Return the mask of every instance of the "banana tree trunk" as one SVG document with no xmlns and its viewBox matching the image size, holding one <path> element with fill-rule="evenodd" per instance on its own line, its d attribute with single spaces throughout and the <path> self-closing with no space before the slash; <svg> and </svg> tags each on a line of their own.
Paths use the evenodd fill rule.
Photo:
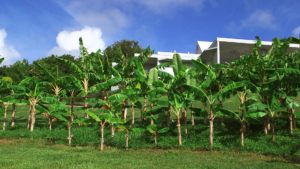
<svg viewBox="0 0 300 169">
<path fill-rule="evenodd" d="M 289 118 L 288 116 L 289 120 L 289 130 L 291 135 L 293 135 L 293 129 L 294 131 L 293 122 L 293 114 L 289 113 Z"/>
<path fill-rule="evenodd" d="M 185 109 L 182 111 L 182 117 L 184 125 L 185 136 L 186 135 L 188 134 L 187 121 L 187 113 Z"/>
<path fill-rule="evenodd" d="M 154 134 L 154 142 L 156 146 L 157 144 L 157 134 Z"/>
<path fill-rule="evenodd" d="M 48 122 L 49 130 L 52 131 L 52 118 L 50 114 L 48 117 Z"/>
<path fill-rule="evenodd" d="M 73 137 L 71 132 L 72 126 L 74 119 L 74 115 L 73 117 L 74 111 L 74 91 L 72 91 L 71 94 L 71 100 L 70 115 L 69 120 L 67 125 L 68 133 L 68 138 L 67 136 L 68 141 L 68 145 L 71 145 L 72 143 L 72 137 Z"/>
<path fill-rule="evenodd" d="M 70 119 L 67 125 L 68 131 L 68 139 L 67 137 L 68 141 L 68 142 L 69 147 L 72 143 L 72 137 L 73 139 L 72 130 L 72 126 L 74 118 L 72 114 L 70 117 Z"/>
<path fill-rule="evenodd" d="M 105 122 L 101 122 L 100 125 L 100 133 L 101 137 L 100 142 L 100 151 L 103 151 L 104 149 L 104 132 Z"/>
<path fill-rule="evenodd" d="M 129 131 L 130 130 L 126 129 L 125 138 L 125 149 L 128 150 L 129 144 Z"/>
<path fill-rule="evenodd" d="M 131 123 L 131 127 L 134 128 L 135 119 L 135 115 L 134 102 L 132 102 L 131 107 L 132 118 Z"/>
<path fill-rule="evenodd" d="M 69 121 L 67 125 L 68 131 L 68 139 L 67 137 L 68 141 L 68 145 L 71 145 L 72 143 L 72 138 L 73 136 L 71 132 L 72 126 L 74 120 L 74 116 L 72 115 L 70 115 L 70 117 Z"/>
<path fill-rule="evenodd" d="M 71 131 L 72 123 L 70 122 L 69 121 L 67 125 L 68 131 L 68 135 L 67 140 L 68 138 L 68 145 L 71 145 L 72 143 L 72 136 Z"/>
<path fill-rule="evenodd" d="M 6 128 L 7 114 L 8 104 L 7 103 L 3 103 L 4 114 L 3 121 L 3 130 L 4 132 Z"/>
<path fill-rule="evenodd" d="M 289 117 L 289 123 L 290 133 L 292 136 L 294 129 L 296 129 L 296 121 L 294 111 L 295 113 L 295 109 L 288 109 Z"/>
<path fill-rule="evenodd" d="M 268 135 L 269 127 L 268 128 L 270 121 L 269 123 L 269 118 L 267 115 L 264 120 L 264 131 L 265 135 Z"/>
<path fill-rule="evenodd" d="M 153 114 L 151 114 L 151 118 L 150 123 L 152 125 L 154 125 Z M 152 102 L 150 106 L 151 110 L 152 110 L 154 106 Z"/>
<path fill-rule="evenodd" d="M 32 106 L 31 111 L 30 115 L 31 113 L 31 118 L 30 116 L 31 120 L 30 127 L 30 131 L 33 132 L 35 126 L 36 118 L 36 109 L 37 99 L 33 98 L 31 100 L 30 98 L 30 103 Z"/>
<path fill-rule="evenodd" d="M 274 117 L 271 119 L 271 125 L 272 137 L 272 141 L 274 144 L 276 140 L 275 139 L 275 130 Z"/>
<path fill-rule="evenodd" d="M 241 142 L 241 146 L 244 147 L 244 136 L 246 125 L 245 127 L 245 122 L 241 122 L 240 136 Z"/>
<path fill-rule="evenodd" d="M 194 129 L 195 125 L 194 111 L 192 109 L 191 111 L 191 117 L 192 129 Z M 192 108 L 194 107 L 194 103 L 192 103 Z"/>
<path fill-rule="evenodd" d="M 144 120 L 144 115 L 147 111 L 147 99 L 145 96 L 144 99 L 143 109 L 144 110 L 140 111 L 141 115 L 141 121 L 142 123 L 145 119 Z"/>
<path fill-rule="evenodd" d="M 13 103 L 12 108 L 11 122 L 11 127 L 13 128 L 15 126 L 15 122 L 16 108 L 16 103 Z"/>
<path fill-rule="evenodd" d="M 181 128 L 180 118 L 179 111 L 176 116 L 177 116 L 177 123 L 178 137 L 178 143 L 180 147 L 182 145 L 182 141 Z"/>
<path fill-rule="evenodd" d="M 192 128 L 194 129 L 195 128 L 195 124 L 194 113 L 195 112 L 191 111 L 191 118 Z"/>
<path fill-rule="evenodd" d="M 111 133 L 111 137 L 114 137 L 115 135 L 115 128 L 113 124 L 110 125 Z"/>
<path fill-rule="evenodd" d="M 27 128 L 30 129 L 31 119 L 32 106 L 33 105 L 29 104 L 29 111 L 27 124 Z"/>
<path fill-rule="evenodd" d="M 210 110 L 209 119 L 210 132 L 209 137 L 209 146 L 211 150 L 213 147 L 213 143 L 214 129 L 214 114 L 213 110 Z"/>
<path fill-rule="evenodd" d="M 85 77 L 82 82 L 83 84 L 85 97 L 84 95 L 84 106 L 85 110 L 86 110 L 88 106 L 87 103 L 87 99 L 89 87 L 89 82 L 88 78 Z M 88 113 L 87 115 L 85 112 L 84 117 L 84 118 L 89 119 Z"/>
<path fill-rule="evenodd" d="M 128 112 L 127 105 L 127 101 L 126 99 L 123 103 L 123 118 L 126 122 L 127 118 L 127 114 Z"/>
<path fill-rule="evenodd" d="M 85 111 L 86 111 L 88 107 L 87 100 L 86 102 L 87 98 L 85 95 L 84 100 L 84 107 Z M 86 113 L 84 113 L 84 117 L 85 119 L 89 119 L 90 118 L 88 114 Z"/>
</svg>

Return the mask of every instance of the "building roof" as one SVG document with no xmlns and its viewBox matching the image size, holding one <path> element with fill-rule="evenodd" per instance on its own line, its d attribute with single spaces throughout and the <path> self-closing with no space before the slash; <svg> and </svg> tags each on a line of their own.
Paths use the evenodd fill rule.
<svg viewBox="0 0 300 169">
<path fill-rule="evenodd" d="M 212 43 L 211 44 L 208 48 L 205 49 L 208 49 L 216 46 L 212 45 L 216 43 L 214 42 L 227 42 L 232 43 L 249 44 L 254 44 L 258 41 L 257 40 L 253 40 L 241 39 L 231 38 L 217 37 L 215 41 Z M 264 45 L 271 46 L 273 42 L 271 41 L 261 41 L 262 45 Z M 299 48 L 299 44 L 290 44 L 290 47 L 295 48 Z M 200 46 L 199 42 L 203 42 L 202 41 L 198 41 L 197 40 L 197 44 Z M 204 42 L 205 42 L 204 40 L 203 43 Z"/>
<path fill-rule="evenodd" d="M 209 48 L 212 44 L 212 42 L 208 41 L 197 41 L 197 46 L 196 53 L 200 54 L 205 50 Z"/>
</svg>

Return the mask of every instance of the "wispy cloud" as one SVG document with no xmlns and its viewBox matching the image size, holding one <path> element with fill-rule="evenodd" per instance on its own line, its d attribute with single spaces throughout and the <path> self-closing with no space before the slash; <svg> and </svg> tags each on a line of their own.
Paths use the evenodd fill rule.
<svg viewBox="0 0 300 169">
<path fill-rule="evenodd" d="M 102 29 L 105 34 L 113 35 L 129 27 L 138 17 L 142 17 L 142 14 L 149 12 L 153 15 L 153 14 L 160 15 L 168 14 L 169 15 L 171 11 L 176 11 L 176 9 L 181 8 L 187 7 L 199 10 L 202 8 L 205 2 L 212 4 L 216 4 L 214 0 L 109 0 L 111 1 L 103 0 L 67 0 L 62 3 L 61 1 L 57 1 L 63 8 L 66 11 L 81 25 L 97 26 L 102 28 Z"/>
<path fill-rule="evenodd" d="M 293 36 L 298 37 L 300 36 L 300 24 L 299 26 L 293 29 L 292 34 Z"/>
<path fill-rule="evenodd" d="M 259 29 L 266 30 L 276 30 L 278 27 L 275 22 L 275 19 L 271 11 L 265 10 L 256 10 L 247 17 L 246 18 L 241 20 L 238 22 L 231 22 L 227 27 L 229 31 L 234 32 L 238 32 L 242 30 L 255 30 Z"/>
<path fill-rule="evenodd" d="M 123 29 L 127 27 L 130 23 L 129 16 L 125 12 L 121 10 L 120 6 L 121 4 L 116 3 L 115 0 L 110 1 L 100 0 L 84 0 L 86 1 L 78 0 L 71 0 L 64 3 L 59 2 L 63 9 L 69 13 L 80 26 L 88 25 L 89 26 L 101 27 L 101 28 L 105 34 L 108 34 L 108 36 L 118 33 Z"/>
<path fill-rule="evenodd" d="M 206 1 L 208 2 L 208 0 L 139 0 L 135 0 L 136 2 L 153 11 L 154 12 L 161 14 L 161 13 L 170 12 L 170 10 L 173 10 L 177 8 L 188 7 L 199 8 L 197 9 L 202 8 L 202 7 Z"/>
<path fill-rule="evenodd" d="M 252 28 L 258 28 L 271 29 L 273 30 L 277 28 L 274 18 L 271 12 L 269 11 L 258 10 L 253 13 L 246 19 L 241 22 L 241 26 L 245 28 L 249 27 Z"/>
<path fill-rule="evenodd" d="M 7 44 L 6 40 L 7 34 L 5 30 L 6 29 L 0 29 L 0 57 L 4 57 L 5 61 L 1 64 L 6 65 L 10 65 L 17 61 L 18 60 L 23 59 L 20 56 L 19 52 L 11 45 Z"/>
</svg>

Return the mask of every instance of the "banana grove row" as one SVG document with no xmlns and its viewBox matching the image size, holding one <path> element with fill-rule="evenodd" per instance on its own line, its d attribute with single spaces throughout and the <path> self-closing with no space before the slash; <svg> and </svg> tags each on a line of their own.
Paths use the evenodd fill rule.
<svg viewBox="0 0 300 169">
<path fill-rule="evenodd" d="M 184 65 L 179 54 L 174 54 L 172 61 L 158 66 L 146 71 L 144 66 L 151 52 L 145 50 L 137 57 L 124 57 L 116 63 L 112 63 L 108 56 L 100 51 L 89 54 L 80 38 L 80 54 L 79 63 L 57 57 L 57 60 L 72 70 L 72 74 L 61 76 L 46 69 L 41 64 L 35 63 L 43 76 L 28 77 L 17 83 L 13 83 L 9 77 L 2 77 L 0 94 L 3 107 L 3 131 L 6 127 L 8 105 L 12 103 L 12 120 L 11 127 L 14 127 L 16 110 L 16 105 L 21 104 L 29 105 L 28 121 L 27 126 L 30 131 L 34 131 L 37 112 L 41 112 L 48 118 L 49 130 L 52 130 L 52 123 L 57 120 L 63 122 L 68 129 L 68 143 L 72 144 L 72 126 L 76 124 L 83 125 L 89 123 L 95 123 L 99 124 L 100 140 L 100 150 L 104 150 L 104 127 L 110 125 L 112 137 L 116 129 L 125 131 L 126 147 L 128 149 L 128 136 L 130 131 L 135 128 L 135 112 L 137 108 L 141 113 L 141 122 L 146 130 L 151 133 L 156 143 L 158 134 L 166 132 L 170 129 L 170 121 L 175 117 L 178 140 L 178 146 L 182 145 L 182 122 L 187 133 L 187 121 L 190 120 L 191 126 L 195 125 L 195 114 L 202 114 L 209 122 L 209 148 L 213 148 L 214 138 L 214 120 L 218 117 L 225 117 L 237 120 L 240 124 L 240 142 L 243 147 L 246 129 L 252 118 L 264 122 L 263 130 L 266 135 L 270 130 L 275 143 L 275 122 L 278 117 L 289 119 L 289 131 L 292 135 L 296 127 L 296 109 L 299 105 L 296 99 L 299 92 L 300 76 L 300 51 L 289 51 L 289 43 L 295 43 L 300 44 L 300 39 L 294 38 L 286 39 L 274 39 L 271 48 L 267 51 L 261 50 L 261 42 L 259 38 L 251 53 L 243 56 L 239 59 L 227 64 L 206 65 L 200 59 L 192 61 L 192 65 Z M 238 97 L 238 109 L 227 109 L 223 106 L 225 100 L 230 97 Z M 162 70 L 166 67 L 172 67 L 173 75 Z M 77 112 L 77 106 L 81 107 L 81 113 Z M 164 121 L 157 117 L 162 114 Z M 187 112 L 191 112 L 189 120 L 187 116 Z M 129 111 L 132 118 L 127 118 Z"/>
</svg>

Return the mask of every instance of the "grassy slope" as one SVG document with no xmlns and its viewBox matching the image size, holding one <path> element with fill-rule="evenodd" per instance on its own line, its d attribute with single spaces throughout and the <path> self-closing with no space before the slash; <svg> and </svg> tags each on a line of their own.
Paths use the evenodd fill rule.
<svg viewBox="0 0 300 169">
<path fill-rule="evenodd" d="M 0 167 L 9 168 L 33 168 L 33 164 L 37 166 L 36 168 L 64 168 L 69 165 L 73 168 L 82 168 L 84 165 L 87 168 L 99 168 L 100 165 L 104 168 L 116 168 L 117 165 L 124 169 L 123 165 L 128 165 L 128 168 L 152 168 L 155 164 L 160 163 L 167 168 L 184 168 L 199 168 L 200 165 L 203 168 L 223 168 L 242 167 L 246 168 L 252 166 L 255 168 L 293 168 L 293 166 L 276 155 L 293 156 L 298 153 L 298 161 L 300 153 L 300 133 L 299 129 L 293 137 L 289 136 L 286 128 L 281 125 L 280 129 L 277 133 L 277 141 L 274 145 L 270 143 L 271 137 L 263 135 L 261 131 L 257 131 L 253 133 L 247 132 L 245 141 L 246 145 L 242 150 L 239 145 L 239 126 L 233 126 L 229 123 L 230 128 L 222 128 L 216 120 L 215 139 L 215 149 L 220 150 L 219 152 L 195 152 L 190 150 L 205 150 L 208 146 L 208 128 L 204 125 L 202 120 L 198 119 L 196 128 L 194 131 L 190 128 L 188 137 L 184 136 L 182 150 L 173 150 L 177 148 L 176 125 L 170 134 L 160 136 L 158 142 L 158 147 L 164 149 L 169 149 L 172 151 L 152 150 L 154 147 L 151 137 L 140 132 L 135 132 L 131 133 L 129 145 L 131 150 L 128 152 L 123 151 L 124 143 L 124 133 L 116 133 L 115 139 L 111 139 L 107 128 L 105 137 L 107 146 L 112 146 L 118 149 L 110 149 L 103 153 L 99 153 L 95 148 L 99 143 L 99 132 L 97 126 L 89 127 L 73 127 L 74 138 L 73 143 L 77 146 L 89 146 L 82 148 L 69 148 L 57 145 L 53 146 L 36 145 L 28 144 L 1 144 L 1 139 L 10 138 L 24 138 L 36 140 L 42 139 L 48 143 L 65 144 L 67 143 L 66 137 L 67 133 L 65 126 L 54 123 L 54 130 L 50 133 L 47 128 L 47 120 L 39 115 L 37 115 L 37 126 L 35 131 L 31 133 L 26 129 L 27 115 L 28 111 L 28 107 L 19 107 L 17 111 L 16 128 L 14 129 L 7 128 L 7 131 L 0 131 Z M 237 108 L 236 101 L 234 98 L 226 101 L 225 106 L 229 108 Z M 241 152 L 237 155 L 232 152 L 223 152 L 225 151 L 236 151 Z M 260 153 L 274 155 L 273 157 L 260 155 Z M 137 122 L 139 119 L 139 111 L 136 115 Z M 300 110 L 298 107 L 297 113 L 299 118 L 300 114 Z M 258 152 L 257 156 L 253 154 L 247 152 Z M 2 129 L 2 117 L 0 117 L 1 127 Z M 9 113 L 8 121 L 10 121 L 10 111 Z"/>
<path fill-rule="evenodd" d="M 40 168 L 48 169 L 57 168 L 103 168 L 107 169 L 112 168 L 137 168 L 141 169 L 146 168 L 153 168 L 157 167 L 162 168 L 187 168 L 191 169 L 196 168 L 245 168 L 268 168 L 273 169 L 294 168 L 298 168 L 299 164 L 294 164 L 289 162 L 283 158 L 279 157 L 274 157 L 248 153 L 222 152 L 199 151 L 183 150 L 169 150 L 171 151 L 150 149 L 134 150 L 125 151 L 114 149 L 107 150 L 102 153 L 89 147 L 69 147 L 61 145 L 49 146 L 39 143 L 27 143 L 9 140 L 0 140 L 0 152 L 1 156 L 0 161 L 0 168 L 10 169 L 17 168 L 29 169 Z"/>
</svg>

